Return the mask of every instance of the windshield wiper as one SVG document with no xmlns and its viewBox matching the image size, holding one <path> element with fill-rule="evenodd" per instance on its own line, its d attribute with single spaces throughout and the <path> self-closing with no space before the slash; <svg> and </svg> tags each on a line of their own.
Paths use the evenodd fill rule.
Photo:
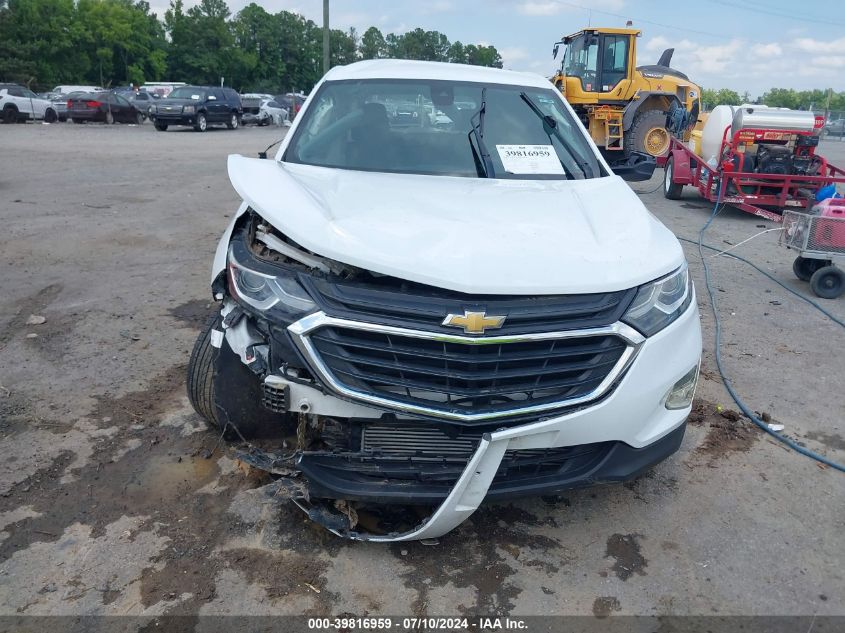
<svg viewBox="0 0 845 633">
<path fill-rule="evenodd" d="M 486 86 L 481 91 L 481 104 L 479 110 L 471 117 L 470 121 L 472 128 L 468 134 L 468 138 L 471 147 L 478 171 L 483 173 L 486 178 L 494 178 L 494 168 L 492 159 L 483 139 L 484 133 L 484 120 L 486 112 Z M 478 153 L 480 153 L 480 161 L 471 138 L 475 137 L 475 143 L 478 147 Z"/>
<path fill-rule="evenodd" d="M 570 142 L 563 136 L 557 126 L 557 121 L 550 115 L 544 113 L 525 92 L 521 92 L 520 97 L 543 122 L 544 131 L 549 137 L 551 141 L 552 134 L 557 138 L 569 154 L 575 161 L 583 173 L 586 178 L 593 178 L 594 174 L 592 166 L 584 159 L 580 155 L 572 146 Z"/>
</svg>

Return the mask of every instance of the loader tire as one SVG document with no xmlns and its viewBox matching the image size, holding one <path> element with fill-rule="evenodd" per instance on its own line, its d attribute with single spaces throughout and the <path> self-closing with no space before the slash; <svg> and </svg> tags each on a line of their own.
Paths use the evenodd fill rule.
<svg viewBox="0 0 845 633">
<path fill-rule="evenodd" d="M 624 153 L 626 158 L 634 151 L 643 152 L 655 157 L 667 155 L 670 145 L 670 135 L 666 127 L 666 116 L 664 112 L 659 110 L 648 110 L 637 114 L 630 128 L 624 135 Z"/>
</svg>

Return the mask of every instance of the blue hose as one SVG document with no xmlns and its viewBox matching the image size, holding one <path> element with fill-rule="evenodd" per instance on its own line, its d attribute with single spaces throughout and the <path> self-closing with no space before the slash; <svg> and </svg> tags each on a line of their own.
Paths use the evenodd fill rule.
<svg viewBox="0 0 845 633">
<path fill-rule="evenodd" d="M 845 466 L 837 463 L 813 451 L 801 446 L 793 440 L 773 430 L 764 422 L 757 417 L 737 394 L 723 368 L 721 354 L 721 325 L 716 298 L 711 285 L 709 267 L 703 253 L 703 248 L 712 248 L 703 244 L 704 234 L 715 218 L 718 212 L 722 196 L 722 185 L 712 213 L 699 232 L 697 243 L 700 257 L 703 264 L 705 281 L 715 322 L 715 358 L 719 373 L 727 390 L 738 407 L 754 424 L 777 440 L 785 444 L 797 452 L 839 471 L 845 472 Z M 816 303 L 791 289 L 755 265 L 737 256 L 732 256 L 749 264 L 786 289 L 815 307 L 841 326 L 845 327 L 843 322 L 825 310 Z M 694 243 L 692 240 L 683 240 Z"/>
</svg>

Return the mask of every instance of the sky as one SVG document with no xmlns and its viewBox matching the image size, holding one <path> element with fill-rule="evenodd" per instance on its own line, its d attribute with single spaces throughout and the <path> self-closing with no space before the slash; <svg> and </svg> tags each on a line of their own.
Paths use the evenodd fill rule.
<svg viewBox="0 0 845 633">
<path fill-rule="evenodd" d="M 376 26 L 384 33 L 401 33 L 419 27 L 444 33 L 452 41 L 495 45 L 502 55 L 505 68 L 552 76 L 557 66 L 552 57 L 552 45 L 563 36 L 589 26 L 623 27 L 628 19 L 643 32 L 637 44 L 638 64 L 654 64 L 665 47 L 676 48 L 672 64 L 704 88 L 729 88 L 756 97 L 772 87 L 801 89 L 828 88 L 845 92 L 845 4 L 840 0 L 704 0 L 673 2 L 662 0 L 331 0 L 330 19 L 332 28 L 347 29 L 354 26 L 361 35 L 369 26 Z M 293 11 L 322 24 L 322 0 L 255 0 L 269 12 Z M 250 0 L 226 0 L 233 14 L 248 4 Z M 168 0 L 153 0 L 153 7 L 162 17 Z M 199 0 L 185 0 L 187 7 Z"/>
</svg>

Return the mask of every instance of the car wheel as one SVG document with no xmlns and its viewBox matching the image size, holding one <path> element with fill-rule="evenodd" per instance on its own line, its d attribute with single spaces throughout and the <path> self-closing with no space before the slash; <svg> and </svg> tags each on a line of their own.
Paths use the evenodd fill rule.
<svg viewBox="0 0 845 633">
<path fill-rule="evenodd" d="M 817 296 L 827 299 L 835 299 L 842 295 L 845 290 L 845 272 L 833 265 L 828 265 L 817 270 L 812 276 L 810 280 L 810 284 L 813 291 Z"/>
<path fill-rule="evenodd" d="M 16 122 L 18 117 L 18 112 L 16 106 L 7 106 L 3 108 L 2 114 L 3 114 L 2 119 L 3 123 L 10 124 Z"/>
<path fill-rule="evenodd" d="M 53 109 L 48 108 L 45 113 L 44 120 L 47 123 L 53 123 L 57 121 L 58 117 L 56 113 Z"/>
<path fill-rule="evenodd" d="M 220 320 L 219 314 L 214 314 L 207 321 L 194 345 L 187 369 L 187 393 L 191 404 L 196 412 L 207 421 L 216 427 L 220 427 L 214 402 L 214 393 L 213 366 L 216 350 L 211 344 L 212 331 L 218 327 Z"/>
<path fill-rule="evenodd" d="M 156 122 L 154 122 L 154 126 L 156 130 L 161 131 L 166 131 L 168 128 L 168 124 L 164 123 Z"/>
<path fill-rule="evenodd" d="M 105 112 L 105 123 L 109 125 L 114 124 L 115 120 L 112 112 L 110 110 Z"/>
<path fill-rule="evenodd" d="M 677 200 L 681 198 L 683 187 L 683 185 L 678 183 L 673 182 L 673 177 L 674 169 L 672 156 L 670 156 L 664 168 L 664 188 L 663 186 L 664 197 L 671 200 Z"/>
<path fill-rule="evenodd" d="M 237 129 L 239 126 L 239 119 L 237 113 L 233 112 L 230 117 L 230 121 L 226 124 L 229 129 Z"/>
<path fill-rule="evenodd" d="M 194 130 L 200 132 L 205 132 L 207 128 L 207 123 L 206 114 L 202 113 L 197 114 L 197 115 L 194 127 Z"/>
<path fill-rule="evenodd" d="M 220 314 L 215 314 L 208 319 L 194 346 L 188 365 L 187 376 L 187 389 L 189 400 L 197 413 L 222 432 L 227 439 L 249 439 L 257 436 L 292 431 L 291 424 L 295 424 L 290 416 L 272 412 L 262 406 L 263 391 L 259 378 L 241 362 L 240 357 L 232 351 L 224 337 L 218 349 L 211 344 L 212 332 L 220 326 Z"/>
<path fill-rule="evenodd" d="M 136 111 L 135 116 L 135 123 L 138 125 L 143 125 L 145 121 L 145 118 L 142 112 L 138 111 Z"/>
</svg>

